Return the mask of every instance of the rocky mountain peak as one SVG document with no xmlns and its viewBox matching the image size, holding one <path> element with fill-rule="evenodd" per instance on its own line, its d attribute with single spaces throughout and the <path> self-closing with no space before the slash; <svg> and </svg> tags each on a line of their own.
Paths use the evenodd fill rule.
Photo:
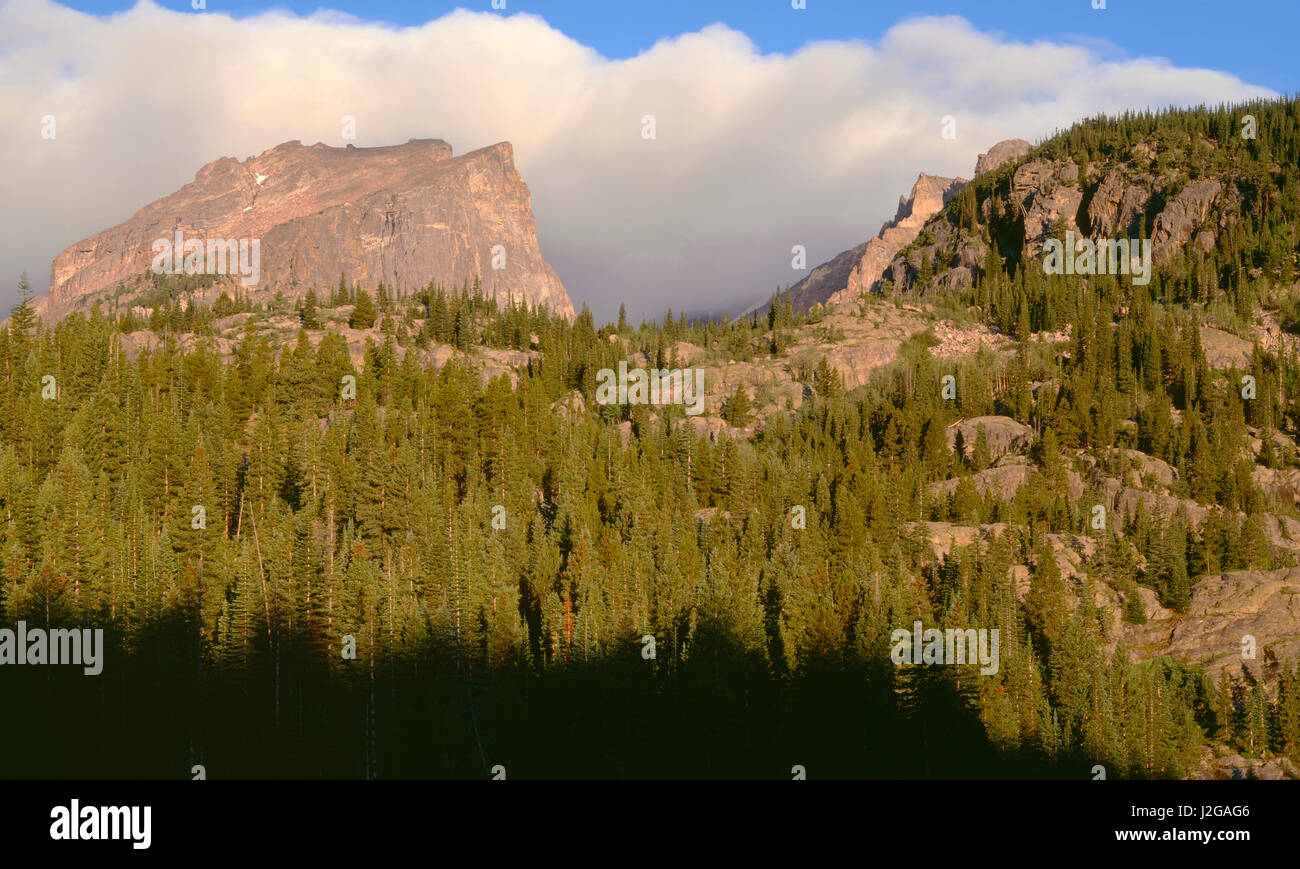
<svg viewBox="0 0 1300 869">
<path fill-rule="evenodd" d="M 432 282 L 451 286 L 479 279 L 485 292 L 542 305 L 570 317 L 574 311 L 566 291 L 539 251 L 528 188 L 515 168 L 511 144 L 502 142 L 455 157 L 449 143 L 439 139 L 412 139 L 401 145 L 358 148 L 286 142 L 243 161 L 224 156 L 200 168 L 191 183 L 137 211 L 128 221 L 68 247 L 52 261 L 50 294 L 37 301 L 37 313 L 54 320 L 114 293 L 121 284 L 129 289 L 155 265 L 157 240 L 259 242 L 260 264 L 255 285 L 248 286 L 228 266 L 209 294 L 237 288 L 254 296 L 282 291 L 289 298 L 334 287 L 341 273 L 370 291 L 380 283 L 400 292 L 416 291 Z"/>
<path fill-rule="evenodd" d="M 791 288 L 791 298 L 795 309 L 805 310 L 815 304 L 832 305 L 851 301 L 877 287 L 884 269 L 898 252 L 916 238 L 927 220 L 939 211 L 967 183 L 966 179 L 937 176 L 920 173 L 908 196 L 900 198 L 895 217 L 883 224 L 876 237 L 813 269 L 807 277 Z"/>
<path fill-rule="evenodd" d="M 977 178 L 1000 167 L 1009 161 L 1016 160 L 1028 154 L 1032 147 L 1030 143 L 1022 139 L 1015 138 L 997 142 L 989 151 L 978 156 L 975 169 L 975 177 Z"/>
</svg>

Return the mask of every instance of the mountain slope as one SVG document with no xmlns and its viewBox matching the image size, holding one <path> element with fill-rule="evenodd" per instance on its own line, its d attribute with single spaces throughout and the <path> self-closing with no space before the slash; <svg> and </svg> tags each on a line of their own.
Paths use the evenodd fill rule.
<svg viewBox="0 0 1300 869">
<path fill-rule="evenodd" d="M 1043 247 L 1048 238 L 1064 239 L 1065 232 L 1094 241 L 1113 239 L 1151 242 L 1158 294 L 1172 302 L 1204 304 L 1223 292 L 1244 312 L 1252 305 L 1242 294 L 1248 281 L 1265 276 L 1287 285 L 1295 276 L 1294 254 L 1300 235 L 1300 120 L 1295 99 L 1235 106 L 1085 120 L 996 170 L 981 175 L 926 223 L 917 240 L 899 252 L 885 271 L 886 283 L 894 292 L 969 289 L 995 270 L 1019 281 L 1019 269 L 1028 265 L 1023 279 L 1030 295 L 1044 278 Z M 984 297 L 1002 326 L 1013 328 L 1016 317 L 1007 310 L 1015 301 Z M 1045 327 L 1031 312 L 1031 329 Z"/>
</svg>

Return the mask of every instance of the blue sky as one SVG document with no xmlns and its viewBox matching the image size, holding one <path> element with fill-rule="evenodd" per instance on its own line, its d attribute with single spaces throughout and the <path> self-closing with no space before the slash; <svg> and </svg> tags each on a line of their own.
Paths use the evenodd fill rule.
<svg viewBox="0 0 1300 869">
<path fill-rule="evenodd" d="M 1162 56 L 1178 66 L 1210 66 L 1284 93 L 1300 92 L 1300 69 L 1295 42 L 1300 34 L 1300 0 L 1106 0 L 1106 10 L 1092 10 L 1090 0 L 808 0 L 806 8 L 795 13 L 787 0 L 506 0 L 505 15 L 524 12 L 540 15 L 555 28 L 612 59 L 635 56 L 661 38 L 680 35 L 719 21 L 745 33 L 765 52 L 793 52 L 809 41 L 832 39 L 879 39 L 892 24 L 909 15 L 961 15 L 981 30 L 1000 33 L 1013 40 L 1105 41 L 1127 56 Z M 397 0 L 353 0 L 258 3 L 245 0 L 206 0 L 208 11 L 241 17 L 271 8 L 283 8 L 305 16 L 320 8 L 343 11 L 364 19 L 409 26 L 422 24 L 457 8 L 478 11 L 491 10 L 491 0 L 452 2 Z M 132 7 L 135 0 L 76 0 L 63 5 L 101 15 Z M 165 9 L 189 10 L 190 0 L 154 0 Z"/>
</svg>

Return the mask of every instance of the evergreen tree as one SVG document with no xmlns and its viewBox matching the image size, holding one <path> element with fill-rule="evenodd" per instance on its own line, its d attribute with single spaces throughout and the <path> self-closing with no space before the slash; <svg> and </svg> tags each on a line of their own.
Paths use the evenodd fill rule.
<svg viewBox="0 0 1300 869">
<path fill-rule="evenodd" d="M 368 329 L 373 326 L 377 318 L 378 314 L 368 293 L 363 290 L 359 294 L 354 308 L 349 318 L 349 327 L 356 329 Z"/>
</svg>

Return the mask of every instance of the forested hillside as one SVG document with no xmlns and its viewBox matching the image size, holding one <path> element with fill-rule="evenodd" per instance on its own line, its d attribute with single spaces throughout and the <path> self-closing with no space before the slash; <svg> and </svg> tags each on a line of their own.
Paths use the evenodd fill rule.
<svg viewBox="0 0 1300 869">
<path fill-rule="evenodd" d="M 1101 763 L 1112 778 L 1191 776 L 1208 744 L 1250 756 L 1300 756 L 1300 672 L 1285 654 L 1259 679 L 1129 647 L 1151 612 L 1186 621 L 1198 576 L 1294 566 L 1300 548 L 1286 537 L 1297 503 L 1263 483 L 1300 466 L 1300 358 L 1291 339 L 1300 198 L 1295 101 L 1082 123 L 1024 159 L 1074 159 L 1086 179 L 1150 137 L 1157 143 L 1147 171 L 1178 184 L 1214 173 L 1237 207 L 1209 247 L 1180 246 L 1143 287 L 1122 276 L 1045 276 L 1020 257 L 1027 238 L 1001 197 L 1016 164 L 975 180 L 936 219 L 952 244 L 987 248 L 969 283 L 935 284 L 946 243 L 937 228 L 906 252 L 922 265 L 852 316 L 907 303 L 952 322 L 990 325 L 1016 338 L 1011 347 L 936 358 L 933 332 L 917 334 L 853 389 L 833 364 L 789 368 L 807 396 L 795 408 L 750 407 L 744 384 L 726 404 L 724 427 L 704 432 L 678 407 L 597 405 L 595 374 L 637 354 L 665 369 L 688 347 L 709 365 L 784 356 L 799 336 L 839 345 L 833 319 L 798 315 L 778 298 L 765 317 L 718 323 L 596 324 L 487 300 L 471 286 L 373 298 L 346 285 L 299 302 L 195 304 L 185 281 L 158 279 L 146 297 L 42 326 L 23 303 L 0 334 L 0 622 L 105 628 L 110 644 L 102 676 L 9 666 L 0 675 L 16 712 L 0 724 L 9 774 L 184 776 L 198 762 L 213 776 L 489 776 L 499 763 L 511 776 L 788 776 L 796 763 L 818 776 L 1087 776 Z M 914 623 L 999 629 L 1001 669 L 895 667 L 890 633 Z M 1003 416 L 1033 433 L 1017 462 L 994 455 L 986 431 L 953 445 L 954 423 Z M 1122 508 L 1105 480 L 1126 480 L 1136 454 L 1170 468 L 1163 486 L 1133 487 L 1136 508 Z M 1201 339 L 1209 323 L 1254 345 L 1241 363 L 1211 363 Z M 997 530 L 935 555 L 938 526 Z M 1088 556 L 1066 576 L 1057 552 L 1086 536 Z M 1246 107 L 1259 118 L 1258 140 L 1233 138 Z M 1022 475 L 1009 491 L 986 483 L 1009 466 Z M 519 355 L 508 371 L 483 366 L 487 353 Z M 356 360 L 343 333 L 360 331 L 366 348 Z M 1098 503 L 1113 507 L 1103 529 L 1091 524 Z"/>
</svg>

